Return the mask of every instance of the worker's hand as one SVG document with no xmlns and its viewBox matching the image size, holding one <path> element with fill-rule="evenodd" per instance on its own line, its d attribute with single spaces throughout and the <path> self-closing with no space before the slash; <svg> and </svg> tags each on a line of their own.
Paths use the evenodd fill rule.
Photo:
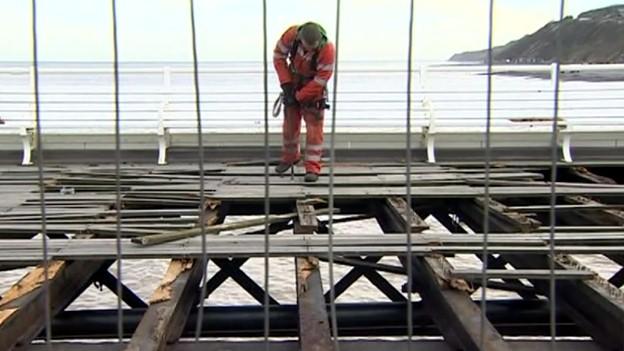
<svg viewBox="0 0 624 351">
<path fill-rule="evenodd" d="M 281 85 L 281 86 L 283 93 L 283 102 L 284 106 L 293 106 L 297 105 L 297 101 L 295 95 L 295 88 L 293 83 L 286 83 Z"/>
</svg>

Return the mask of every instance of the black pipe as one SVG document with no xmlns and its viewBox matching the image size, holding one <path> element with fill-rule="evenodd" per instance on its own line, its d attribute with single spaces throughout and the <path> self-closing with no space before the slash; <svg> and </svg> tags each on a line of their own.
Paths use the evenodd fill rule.
<svg viewBox="0 0 624 351">
<path fill-rule="evenodd" d="M 406 336 L 406 312 L 404 303 L 354 303 L 336 305 L 339 332 L 340 336 Z M 488 303 L 487 314 L 488 318 L 502 335 L 517 336 L 549 336 L 549 308 L 544 301 L 498 300 Z M 230 306 L 204 307 L 203 336 L 210 337 L 259 337 L 263 335 L 263 306 Z M 63 312 L 54 319 L 52 334 L 55 339 L 88 338 L 109 338 L 117 336 L 117 310 L 85 310 Z M 298 332 L 297 305 L 281 305 L 271 307 L 270 322 L 272 336 L 296 336 Z M 439 331 L 423 308 L 422 302 L 414 302 L 413 316 L 414 336 L 440 336 Z M 144 309 L 137 308 L 124 311 L 124 332 L 130 337 L 143 315 Z M 563 315 L 558 315 L 558 336 L 584 336 L 581 330 Z M 196 311 L 192 311 L 183 335 L 192 337 L 197 316 Z"/>
</svg>

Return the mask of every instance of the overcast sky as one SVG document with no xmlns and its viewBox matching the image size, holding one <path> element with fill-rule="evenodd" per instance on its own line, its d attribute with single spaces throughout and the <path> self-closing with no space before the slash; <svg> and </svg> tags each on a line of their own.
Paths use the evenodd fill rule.
<svg viewBox="0 0 624 351">
<path fill-rule="evenodd" d="M 39 51 L 41 61 L 106 61 L 112 58 L 111 0 L 38 0 Z M 190 16 L 188 0 L 118 0 L 118 26 L 120 38 L 120 56 L 123 61 L 191 61 Z M 341 60 L 402 60 L 406 58 L 409 0 L 343 0 L 341 9 L 340 56 Z M 414 56 L 419 60 L 444 60 L 456 52 L 485 48 L 487 44 L 487 16 L 488 0 L 415 0 Z M 256 61 L 262 59 L 262 0 L 195 0 L 199 47 L 199 59 L 203 61 L 227 60 Z M 555 18 L 560 0 L 495 0 L 495 44 L 503 44 L 534 31 Z M 268 0 L 268 22 L 269 44 L 270 49 L 286 26 L 312 20 L 319 22 L 326 28 L 331 39 L 335 38 L 336 0 Z M 31 59 L 31 0 L 0 0 L 0 61 L 27 61 Z M 583 11 L 624 2 L 610 0 L 567 0 L 565 13 L 576 16 Z"/>
</svg>

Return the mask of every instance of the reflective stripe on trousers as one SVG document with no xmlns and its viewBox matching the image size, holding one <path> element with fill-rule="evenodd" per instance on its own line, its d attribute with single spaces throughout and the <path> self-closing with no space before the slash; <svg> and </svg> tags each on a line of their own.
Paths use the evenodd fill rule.
<svg viewBox="0 0 624 351">
<path fill-rule="evenodd" d="M 302 109 L 298 107 L 288 107 L 284 109 L 283 134 L 282 162 L 293 162 L 300 158 L 299 144 L 301 129 L 301 118 L 306 122 L 306 155 L 304 165 L 307 172 L 320 173 L 321 169 L 321 161 L 324 137 L 323 135 L 324 111 L 306 109 Z"/>
</svg>

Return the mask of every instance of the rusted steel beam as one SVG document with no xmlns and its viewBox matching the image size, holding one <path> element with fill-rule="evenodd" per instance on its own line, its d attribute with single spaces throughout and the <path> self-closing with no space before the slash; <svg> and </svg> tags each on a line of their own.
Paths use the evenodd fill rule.
<svg viewBox="0 0 624 351">
<path fill-rule="evenodd" d="M 314 257 L 295 257 L 296 273 L 297 297 L 299 320 L 299 332 L 300 350 L 305 351 L 334 351 L 334 346 L 331 337 L 329 320 L 324 298 L 318 258 Z M 294 220 L 294 234 L 311 234 L 318 228 L 318 223 L 313 205 L 298 200 L 296 207 L 298 216 Z"/>
<path fill-rule="evenodd" d="M 621 332 L 624 319 L 624 293 L 595 273 L 592 279 L 582 280 L 556 280 L 556 301 L 574 321 L 598 343 L 608 350 L 620 349 L 624 348 L 624 333 Z M 503 255 L 503 257 L 517 269 L 549 269 L 549 257 L 543 254 L 539 255 L 519 255 Z M 462 220 L 475 230 L 482 230 L 483 218 L 483 208 L 474 204 L 461 207 Z M 590 272 L 591 270 L 575 260 L 571 255 L 559 254 L 554 259 L 555 269 L 584 270 Z M 512 232 L 515 228 L 503 225 L 504 221 L 491 220 L 490 229 L 497 232 Z M 543 294 L 548 296 L 550 292 L 549 283 L 541 280 L 531 279 L 531 283 Z M 502 215 L 496 212 L 491 212 L 491 219 Z"/>
<path fill-rule="evenodd" d="M 419 293 L 427 310 L 444 336 L 445 340 L 451 347 L 464 350 L 512 350 L 488 319 L 481 321 L 481 312 L 477 305 L 471 300 L 470 295 L 473 291 L 464 280 L 451 278 L 448 273 L 452 270 L 452 266 L 444 257 L 436 255 L 421 257 L 413 257 L 411 261 L 412 265 L 412 278 L 416 289 Z M 400 199 L 393 202 L 389 201 L 377 209 L 377 219 L 385 233 L 402 232 L 406 226 L 406 222 L 403 216 L 398 216 L 399 210 L 389 208 Z M 407 270 L 408 263 L 406 257 L 400 257 L 401 262 Z M 413 212 L 408 217 L 418 217 L 417 213 Z M 481 327 L 483 327 L 484 341 L 481 337 Z"/>
</svg>

